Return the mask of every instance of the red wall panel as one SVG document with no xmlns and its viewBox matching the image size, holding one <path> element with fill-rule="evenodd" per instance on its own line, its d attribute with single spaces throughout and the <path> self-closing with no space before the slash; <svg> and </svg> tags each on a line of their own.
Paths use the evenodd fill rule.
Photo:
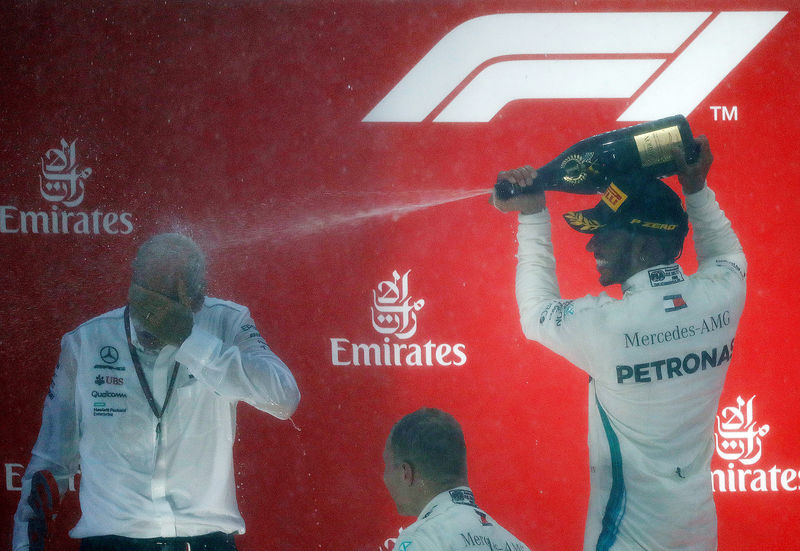
<svg viewBox="0 0 800 551">
<path fill-rule="evenodd" d="M 541 165 L 580 138 L 629 124 L 617 119 L 658 79 L 659 71 L 627 97 L 520 99 L 507 104 L 488 122 L 437 122 L 432 120 L 487 68 L 500 61 L 570 59 L 570 55 L 524 51 L 485 59 L 421 122 L 367 122 L 363 119 L 448 32 L 466 21 L 492 14 L 643 12 L 645 18 L 668 12 L 707 12 L 701 30 L 728 12 L 788 11 L 687 115 L 694 132 L 708 135 L 716 159 L 709 179 L 746 249 L 750 271 L 748 299 L 720 409 L 754 398 L 751 426 L 770 425 L 760 444 L 761 458 L 750 465 L 716 456 L 712 468 L 745 477 L 745 487 L 716 492 L 721 550 L 784 549 L 799 537 L 797 477 L 781 486 L 781 472 L 800 469 L 800 448 L 793 430 L 798 405 L 796 356 L 795 239 L 798 122 L 795 113 L 800 21 L 791 1 L 734 0 L 707 2 L 570 2 L 253 2 L 149 4 L 114 3 L 18 4 L 5 11 L 0 154 L 4 171 L 0 200 L 7 217 L 0 239 L 2 302 L 0 321 L 0 387 L 3 397 L 0 454 L 8 482 L 0 500 L 2 542 L 6 546 L 19 493 L 13 490 L 37 434 L 43 400 L 57 359 L 59 337 L 90 317 L 124 304 L 131 256 L 141 242 L 156 232 L 178 230 L 191 234 L 209 254 L 209 294 L 247 304 L 267 341 L 294 371 L 304 397 L 292 423 L 280 422 L 242 405 L 236 449 L 240 505 L 249 531 L 240 540 L 240 549 L 376 549 L 414 519 L 399 517 L 381 481 L 381 453 L 390 426 L 402 415 L 424 405 L 447 409 L 462 422 L 468 442 L 471 483 L 482 505 L 535 550 L 579 548 L 588 494 L 585 375 L 560 357 L 521 336 L 513 291 L 515 219 L 496 212 L 477 191 L 490 188 L 498 171 L 523 164 Z M 422 300 L 414 335 L 401 343 L 432 351 L 431 365 L 363 365 L 336 365 L 353 359 L 332 355 L 332 343 L 401 344 L 372 324 L 373 289 L 407 273 L 409 295 Z M 74 143 L 78 166 L 92 168 L 81 203 L 73 207 L 47 200 L 42 193 L 42 160 L 64 140 Z M 583 237 L 556 223 L 553 234 L 563 295 L 578 296 L 601 291 Z M 17 211 L 68 214 L 68 232 L 18 232 Z M 663 59 L 666 68 L 695 42 L 694 32 L 674 51 L 582 56 L 589 59 Z M 553 194 L 548 201 L 553 213 L 588 207 L 596 198 Z M 74 233 L 81 215 L 98 224 L 97 233 Z M 732 51 L 740 35 L 704 48 Z M 452 352 L 437 362 L 436 348 L 463 349 L 464 361 Z M 760 475 L 767 481 L 763 492 L 752 489 Z M 694 269 L 690 246 L 684 264 Z"/>
</svg>

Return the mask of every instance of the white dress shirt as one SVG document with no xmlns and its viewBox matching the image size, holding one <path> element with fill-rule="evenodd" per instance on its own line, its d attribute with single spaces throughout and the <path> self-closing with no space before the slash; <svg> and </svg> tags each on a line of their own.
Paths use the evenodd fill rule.
<svg viewBox="0 0 800 551">
<path fill-rule="evenodd" d="M 69 534 L 75 539 L 110 534 L 134 538 L 193 536 L 217 531 L 244 533 L 244 523 L 237 506 L 232 455 L 238 400 L 284 420 L 294 412 L 301 396 L 289 368 L 271 351 L 257 330 L 247 308 L 228 301 L 206 298 L 203 308 L 196 314 L 192 333 L 179 348 L 169 345 L 151 354 L 139 344 L 131 322 L 132 341 L 158 408 L 163 407 L 175 361 L 180 363 L 172 394 L 159 424 L 136 374 L 125 331 L 123 307 L 88 321 L 63 337 L 61 355 L 45 402 L 41 429 L 22 483 L 22 496 L 15 518 L 13 550 L 28 549 L 27 522 L 32 512 L 27 504 L 31 477 L 37 470 L 51 470 L 64 493 L 70 476 L 81 470 L 80 498 L 82 517 Z"/>
</svg>

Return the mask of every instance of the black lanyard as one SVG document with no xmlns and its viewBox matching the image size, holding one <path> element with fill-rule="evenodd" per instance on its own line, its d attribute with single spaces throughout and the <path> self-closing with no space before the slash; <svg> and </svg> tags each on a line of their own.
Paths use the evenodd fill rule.
<svg viewBox="0 0 800 551">
<path fill-rule="evenodd" d="M 124 312 L 124 325 L 130 353 L 141 387 L 151 409 L 158 421 L 156 429 L 158 435 L 160 435 L 161 419 L 166 409 L 171 397 L 180 364 L 176 360 L 171 376 L 164 402 L 163 407 L 159 409 L 142 369 L 138 354 L 132 342 L 131 337 L 129 313 L 129 308 L 127 305 Z"/>
</svg>

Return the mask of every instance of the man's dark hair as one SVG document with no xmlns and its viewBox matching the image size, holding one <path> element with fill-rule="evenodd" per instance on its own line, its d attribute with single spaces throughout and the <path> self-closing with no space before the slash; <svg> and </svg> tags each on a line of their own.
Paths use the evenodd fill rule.
<svg viewBox="0 0 800 551">
<path fill-rule="evenodd" d="M 389 445 L 396 462 L 407 462 L 426 479 L 443 486 L 453 486 L 465 482 L 467 475 L 466 448 L 464 436 L 460 426 L 453 416 L 443 411 L 432 408 L 423 408 L 405 416 L 394 425 L 389 437 Z"/>
<path fill-rule="evenodd" d="M 649 231 L 645 228 L 639 228 L 633 225 L 628 225 L 636 231 L 654 236 L 659 241 L 664 252 L 664 258 L 657 260 L 661 264 L 671 263 L 681 256 L 685 240 L 689 230 L 688 217 L 683 207 L 680 197 L 661 181 L 653 180 L 658 184 L 657 188 L 652 182 L 650 187 L 655 187 L 658 193 L 644 195 L 639 200 L 643 212 L 655 214 L 658 220 L 677 226 L 675 230 L 666 232 L 657 230 Z"/>
<path fill-rule="evenodd" d="M 669 264 L 674 262 L 681 256 L 689 227 L 688 216 L 683 206 L 680 196 L 660 180 L 643 176 L 631 175 L 626 179 L 617 182 L 628 182 L 630 187 L 629 191 L 631 195 L 621 211 L 611 213 L 608 229 L 623 229 L 633 234 L 638 234 L 650 237 L 659 244 L 660 253 L 652 259 L 656 264 Z M 655 226 L 644 225 L 641 221 L 656 222 Z M 670 230 L 666 231 L 660 226 L 671 226 Z M 633 219 L 638 219 L 639 223 L 634 223 Z"/>
<path fill-rule="evenodd" d="M 663 259 L 658 262 L 661 264 L 669 264 L 674 263 L 677 259 L 681 257 L 683 251 L 685 239 L 688 231 L 688 224 L 685 231 L 682 229 L 678 232 L 672 235 L 665 236 L 660 238 L 665 252 L 665 255 Z"/>
<path fill-rule="evenodd" d="M 679 230 L 660 235 L 656 233 L 637 231 L 637 228 L 630 226 L 623 228 L 632 235 L 644 235 L 649 237 L 658 243 L 661 254 L 654 256 L 653 261 L 656 264 L 671 264 L 677 261 L 682 255 L 686 237 L 688 232 L 688 223 L 683 222 L 679 224 Z"/>
</svg>

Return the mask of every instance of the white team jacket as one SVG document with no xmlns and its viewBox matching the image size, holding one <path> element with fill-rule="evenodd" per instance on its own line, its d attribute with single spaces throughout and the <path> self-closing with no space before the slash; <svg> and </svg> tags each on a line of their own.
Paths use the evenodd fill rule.
<svg viewBox="0 0 800 551">
<path fill-rule="evenodd" d="M 459 551 L 475 549 L 488 549 L 506 551 L 529 551 L 528 547 L 503 528 L 492 518 L 476 506 L 473 494 L 468 487 L 464 486 L 440 493 L 429 502 L 420 514 L 417 521 L 401 532 L 394 546 L 394 551 Z"/>
<path fill-rule="evenodd" d="M 734 348 L 734 336 L 744 306 L 746 263 L 742 249 L 712 191 L 706 188 L 685 198 L 699 260 L 698 272 L 687 278 L 677 264 L 657 266 L 635 274 L 623 285 L 623 298 L 619 301 L 604 294 L 572 300 L 561 299 L 555 273 L 548 212 L 519 217 L 519 249 L 516 290 L 524 334 L 569 360 L 592 376 L 589 386 L 589 437 L 591 492 L 583 549 L 712 550 L 716 548 L 716 514 L 712 496 L 710 462 L 713 451 L 713 426 L 719 398 Z"/>
<path fill-rule="evenodd" d="M 42 469 L 51 470 L 64 492 L 69 477 L 80 468 L 82 474 L 80 492 L 82 518 L 69 534 L 76 538 L 112 534 L 137 538 L 192 536 L 218 531 L 244 533 L 244 523 L 237 507 L 232 456 L 238 400 L 285 420 L 295 411 L 301 396 L 289 368 L 271 351 L 257 330 L 247 308 L 230 302 L 206 297 L 204 306 L 195 316 L 193 332 L 180 348 L 166 345 L 156 357 L 138 349 L 143 368 L 158 405 L 162 406 L 175 360 L 181 364 L 169 404 L 162 419 L 159 439 L 156 430 L 157 424 L 135 372 L 124 329 L 124 309 L 117 309 L 88 321 L 62 338 L 60 358 L 45 402 L 41 429 L 23 480 L 22 496 L 15 518 L 13 550 L 28 549 L 27 522 L 31 512 L 27 503 L 32 473 Z M 132 323 L 133 343 L 138 347 Z"/>
</svg>

